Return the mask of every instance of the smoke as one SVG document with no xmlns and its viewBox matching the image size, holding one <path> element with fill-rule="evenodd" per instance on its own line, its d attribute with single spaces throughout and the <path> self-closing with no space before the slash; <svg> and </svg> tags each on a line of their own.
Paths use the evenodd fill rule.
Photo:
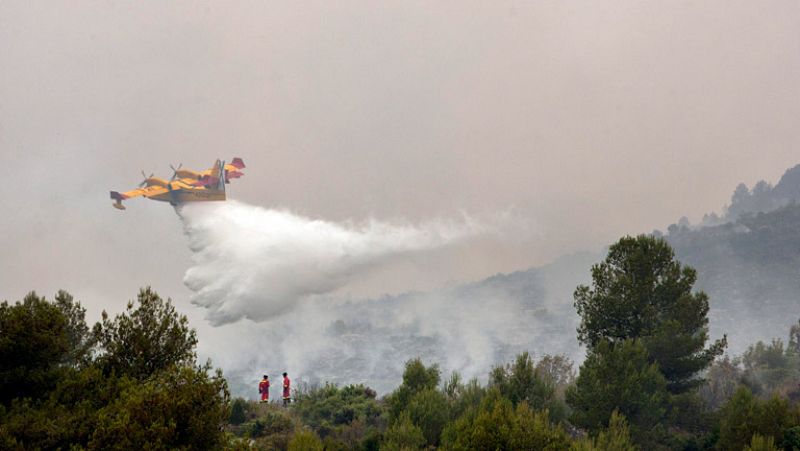
<svg viewBox="0 0 800 451">
<path fill-rule="evenodd" d="M 268 209 L 233 201 L 222 203 L 187 204 L 179 211 L 192 252 L 193 265 L 186 271 L 184 282 L 192 292 L 191 302 L 205 309 L 211 327 L 203 327 L 200 352 L 224 367 L 234 393 L 247 394 L 261 374 L 288 371 L 298 382 L 364 383 L 384 393 L 399 384 L 405 361 L 418 357 L 441 366 L 443 372 L 458 371 L 464 376 L 484 378 L 492 366 L 510 361 L 520 351 L 576 354 L 575 317 L 569 296 L 575 285 L 563 284 L 545 271 L 497 275 L 481 282 L 358 300 L 342 293 L 345 287 L 368 280 L 382 270 L 393 272 L 397 262 L 430 260 L 435 253 L 490 236 L 499 241 L 521 242 L 532 227 L 509 212 L 479 222 L 465 215 L 459 220 L 437 220 L 414 224 L 370 220 L 360 223 L 337 223 L 306 218 L 283 210 Z M 569 266 L 585 269 L 584 261 Z"/>
<path fill-rule="evenodd" d="M 488 227 L 465 216 L 461 221 L 432 221 L 416 225 L 393 223 L 370 220 L 363 223 L 337 223 L 306 218 L 287 211 L 261 208 L 234 201 L 222 203 L 188 204 L 179 210 L 192 253 L 193 266 L 185 272 L 184 283 L 193 293 L 191 302 L 208 310 L 207 317 L 213 325 L 221 325 L 245 318 L 258 322 L 286 313 L 302 302 L 330 293 L 403 256 L 430 252 L 486 232 Z"/>
<path fill-rule="evenodd" d="M 444 376 L 455 370 L 466 378 L 476 377 L 484 381 L 492 367 L 509 362 L 520 352 L 529 351 L 538 357 L 545 353 L 566 355 L 574 359 L 580 356 L 575 336 L 577 318 L 570 302 L 570 290 L 565 286 L 550 286 L 555 278 L 545 270 L 532 270 L 524 272 L 497 276 L 475 283 L 425 292 L 414 292 L 365 300 L 332 302 L 331 297 L 317 296 L 299 301 L 284 314 L 257 322 L 245 320 L 203 330 L 200 353 L 222 367 L 234 393 L 244 396 L 253 396 L 253 388 L 262 374 L 289 372 L 296 381 L 313 384 L 328 382 L 343 384 L 363 383 L 386 394 L 399 384 L 406 360 L 421 357 L 426 364 L 438 364 Z M 554 272 L 564 274 L 564 268 L 554 268 Z M 579 267 L 586 269 L 582 259 Z"/>
</svg>

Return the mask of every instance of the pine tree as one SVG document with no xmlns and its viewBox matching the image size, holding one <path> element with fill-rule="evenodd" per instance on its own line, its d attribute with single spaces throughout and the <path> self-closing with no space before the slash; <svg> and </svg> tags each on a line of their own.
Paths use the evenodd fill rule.
<svg viewBox="0 0 800 451">
<path fill-rule="evenodd" d="M 631 339 L 640 339 L 647 350 L 650 361 L 656 363 L 668 382 L 668 388 L 673 393 L 682 393 L 697 387 L 702 381 L 696 376 L 724 351 L 727 339 L 718 340 L 706 348 L 708 337 L 708 296 L 702 292 L 691 292 L 696 279 L 696 271 L 675 261 L 673 250 L 664 239 L 641 235 L 637 237 L 624 237 L 611 246 L 605 260 L 592 268 L 592 286 L 579 286 L 574 293 L 576 309 L 581 318 L 578 334 L 579 341 L 591 351 L 603 340 L 613 345 Z"/>
</svg>

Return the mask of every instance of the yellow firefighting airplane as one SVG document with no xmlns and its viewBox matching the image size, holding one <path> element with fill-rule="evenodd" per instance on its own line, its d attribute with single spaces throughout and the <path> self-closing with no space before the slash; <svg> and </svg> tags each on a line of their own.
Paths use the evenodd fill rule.
<svg viewBox="0 0 800 451">
<path fill-rule="evenodd" d="M 212 168 L 199 172 L 187 169 L 181 169 L 181 165 L 176 168 L 170 166 L 173 170 L 173 176 L 169 181 L 152 176 L 148 177 L 142 172 L 145 179 L 140 183 L 139 188 L 121 193 L 111 190 L 110 197 L 116 201 L 112 204 L 116 209 L 125 210 L 121 200 L 142 196 L 155 200 L 168 202 L 174 206 L 184 202 L 201 201 L 220 201 L 226 199 L 225 186 L 231 179 L 240 177 L 245 174 L 240 170 L 246 167 L 241 158 L 234 158 L 230 164 L 217 160 Z"/>
</svg>

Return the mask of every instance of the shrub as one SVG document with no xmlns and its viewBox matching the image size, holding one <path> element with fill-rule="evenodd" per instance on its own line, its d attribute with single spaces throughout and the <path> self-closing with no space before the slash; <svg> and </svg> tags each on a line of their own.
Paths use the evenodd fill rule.
<svg viewBox="0 0 800 451">
<path fill-rule="evenodd" d="M 288 451 L 320 451 L 324 450 L 322 442 L 316 434 L 312 430 L 303 428 L 295 432 L 288 444 Z"/>
</svg>

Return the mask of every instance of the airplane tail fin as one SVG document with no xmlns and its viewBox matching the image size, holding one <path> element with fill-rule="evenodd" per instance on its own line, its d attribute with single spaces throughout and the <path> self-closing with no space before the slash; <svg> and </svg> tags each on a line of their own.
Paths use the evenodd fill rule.
<svg viewBox="0 0 800 451">
<path fill-rule="evenodd" d="M 238 157 L 233 158 L 233 159 L 230 164 L 238 169 L 242 169 L 246 167 L 242 159 Z"/>
</svg>

